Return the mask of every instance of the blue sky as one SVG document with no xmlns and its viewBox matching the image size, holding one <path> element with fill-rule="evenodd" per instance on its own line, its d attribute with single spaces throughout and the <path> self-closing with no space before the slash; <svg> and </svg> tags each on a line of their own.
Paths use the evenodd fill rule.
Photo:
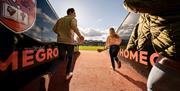
<svg viewBox="0 0 180 91">
<path fill-rule="evenodd" d="M 60 16 L 58 17 L 62 17 L 66 15 L 66 10 L 69 8 L 73 8 L 77 11 L 76 12 L 78 23 L 78 27 L 85 37 L 85 39 L 90 40 L 88 39 L 97 40 L 103 40 L 103 42 L 106 38 L 108 33 L 108 30 L 106 30 L 110 27 L 113 27 L 117 29 L 124 19 L 128 12 L 124 9 L 123 5 L 123 1 L 125 0 L 49 0 L 57 13 Z"/>
</svg>

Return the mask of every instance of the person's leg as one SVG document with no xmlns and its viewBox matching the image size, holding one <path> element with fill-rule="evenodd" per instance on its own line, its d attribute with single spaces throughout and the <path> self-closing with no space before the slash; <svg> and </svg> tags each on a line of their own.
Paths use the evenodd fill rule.
<svg viewBox="0 0 180 91">
<path fill-rule="evenodd" d="M 147 87 L 147 91 L 180 91 L 180 81 L 179 76 L 180 78 L 180 73 L 178 73 L 173 70 L 172 70 L 165 66 L 158 63 L 156 63 L 151 70 L 149 76 L 148 75 Z"/>
<path fill-rule="evenodd" d="M 66 44 L 61 44 L 61 42 L 58 46 L 59 56 L 58 60 L 60 61 L 65 60 L 66 54 Z"/>
<path fill-rule="evenodd" d="M 72 70 L 73 57 L 74 53 L 74 45 L 68 45 L 66 46 L 67 54 L 67 62 L 68 60 L 66 71 L 66 75 L 70 73 Z"/>
<path fill-rule="evenodd" d="M 65 52 L 64 45 L 63 44 L 59 44 L 58 47 L 59 52 L 59 56 L 57 60 L 51 63 L 50 67 L 44 75 L 42 75 L 40 85 L 40 91 L 48 91 L 49 86 L 51 79 L 52 75 L 55 74 L 56 71 L 58 66 L 63 59 L 64 61 Z"/>
<path fill-rule="evenodd" d="M 119 51 L 119 46 L 118 45 L 114 45 L 113 49 L 112 53 L 113 51 L 112 55 L 113 53 L 113 57 L 118 65 L 118 69 L 119 68 L 121 67 L 121 63 L 117 56 Z"/>
<path fill-rule="evenodd" d="M 113 50 L 113 46 L 110 46 L 109 52 L 111 61 L 112 67 L 114 71 L 115 69 L 114 57 L 113 54 L 114 56 L 113 52 L 114 48 Z"/>
<path fill-rule="evenodd" d="M 159 79 L 162 78 L 165 73 L 155 66 L 153 66 L 149 74 L 147 84 L 147 91 L 153 91 L 153 90 L 154 85 L 153 87 L 154 83 L 158 82 Z"/>
<path fill-rule="evenodd" d="M 121 60 L 120 62 L 117 56 L 115 58 L 117 65 L 118 63 L 118 68 L 121 68 Z"/>
<path fill-rule="evenodd" d="M 56 69 L 60 63 L 60 62 L 64 60 L 65 58 L 66 51 L 64 47 L 64 44 L 59 44 L 58 47 L 58 52 L 59 54 L 58 59 L 57 59 L 51 63 L 51 67 L 49 68 L 47 72 L 50 73 L 55 74 Z"/>
<path fill-rule="evenodd" d="M 119 57 L 114 57 L 114 58 L 116 62 L 116 63 L 120 62 L 118 58 Z"/>
</svg>

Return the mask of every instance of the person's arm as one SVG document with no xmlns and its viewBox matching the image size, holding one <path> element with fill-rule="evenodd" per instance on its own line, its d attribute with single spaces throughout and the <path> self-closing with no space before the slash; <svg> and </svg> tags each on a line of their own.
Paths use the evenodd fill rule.
<svg viewBox="0 0 180 91">
<path fill-rule="evenodd" d="M 96 50 L 99 52 L 101 52 L 108 49 L 109 45 L 109 35 L 106 40 L 104 48 L 102 49 L 100 48 Z"/>
<path fill-rule="evenodd" d="M 108 36 L 106 40 L 105 46 L 104 49 L 108 49 L 108 48 L 110 44 L 109 43 L 110 37 Z"/>
<path fill-rule="evenodd" d="M 108 49 L 109 45 L 109 35 L 108 38 L 106 40 L 105 45 L 103 49 L 102 48 L 98 48 L 97 51 L 100 52 L 101 52 Z"/>
<path fill-rule="evenodd" d="M 128 50 L 137 50 L 137 46 L 138 42 L 137 44 L 138 40 L 138 31 L 139 23 L 137 24 L 136 25 L 131 34 L 127 45 L 126 48 Z"/>
<path fill-rule="evenodd" d="M 57 27 L 58 25 L 58 21 L 57 21 L 53 28 L 53 31 L 57 34 L 58 34 L 58 30 Z"/>
<path fill-rule="evenodd" d="M 77 25 L 77 20 L 75 19 L 73 19 L 71 23 L 72 28 L 74 31 L 78 36 L 80 39 L 82 37 L 81 33 L 80 33 L 78 28 Z"/>
</svg>

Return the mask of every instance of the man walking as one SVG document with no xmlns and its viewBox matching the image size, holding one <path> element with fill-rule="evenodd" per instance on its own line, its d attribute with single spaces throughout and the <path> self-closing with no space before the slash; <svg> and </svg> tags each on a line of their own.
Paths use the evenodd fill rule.
<svg viewBox="0 0 180 91">
<path fill-rule="evenodd" d="M 67 62 L 66 73 L 66 80 L 67 80 L 72 77 L 73 73 L 72 75 L 71 67 L 73 62 L 71 61 L 73 61 L 74 45 L 74 34 L 75 32 L 78 36 L 81 42 L 82 40 L 83 42 L 84 38 L 79 31 L 78 27 L 77 26 L 77 20 L 75 19 L 76 15 L 74 8 L 69 8 L 67 11 L 67 16 L 65 16 L 59 19 L 56 23 L 53 29 L 53 30 L 57 35 L 57 41 L 59 44 L 59 51 L 60 59 L 64 60 L 65 56 L 67 59 L 65 59 L 69 62 Z"/>
</svg>

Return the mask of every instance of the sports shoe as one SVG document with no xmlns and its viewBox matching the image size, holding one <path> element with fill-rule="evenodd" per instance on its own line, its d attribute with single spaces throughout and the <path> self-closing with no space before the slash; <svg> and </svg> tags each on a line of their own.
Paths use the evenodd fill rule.
<svg viewBox="0 0 180 91">
<path fill-rule="evenodd" d="M 71 72 L 67 75 L 66 76 L 66 80 L 70 79 L 73 75 L 73 73 Z"/>
<path fill-rule="evenodd" d="M 114 71 L 115 71 L 115 67 L 114 69 L 111 65 L 110 68 L 110 69 Z"/>
</svg>

